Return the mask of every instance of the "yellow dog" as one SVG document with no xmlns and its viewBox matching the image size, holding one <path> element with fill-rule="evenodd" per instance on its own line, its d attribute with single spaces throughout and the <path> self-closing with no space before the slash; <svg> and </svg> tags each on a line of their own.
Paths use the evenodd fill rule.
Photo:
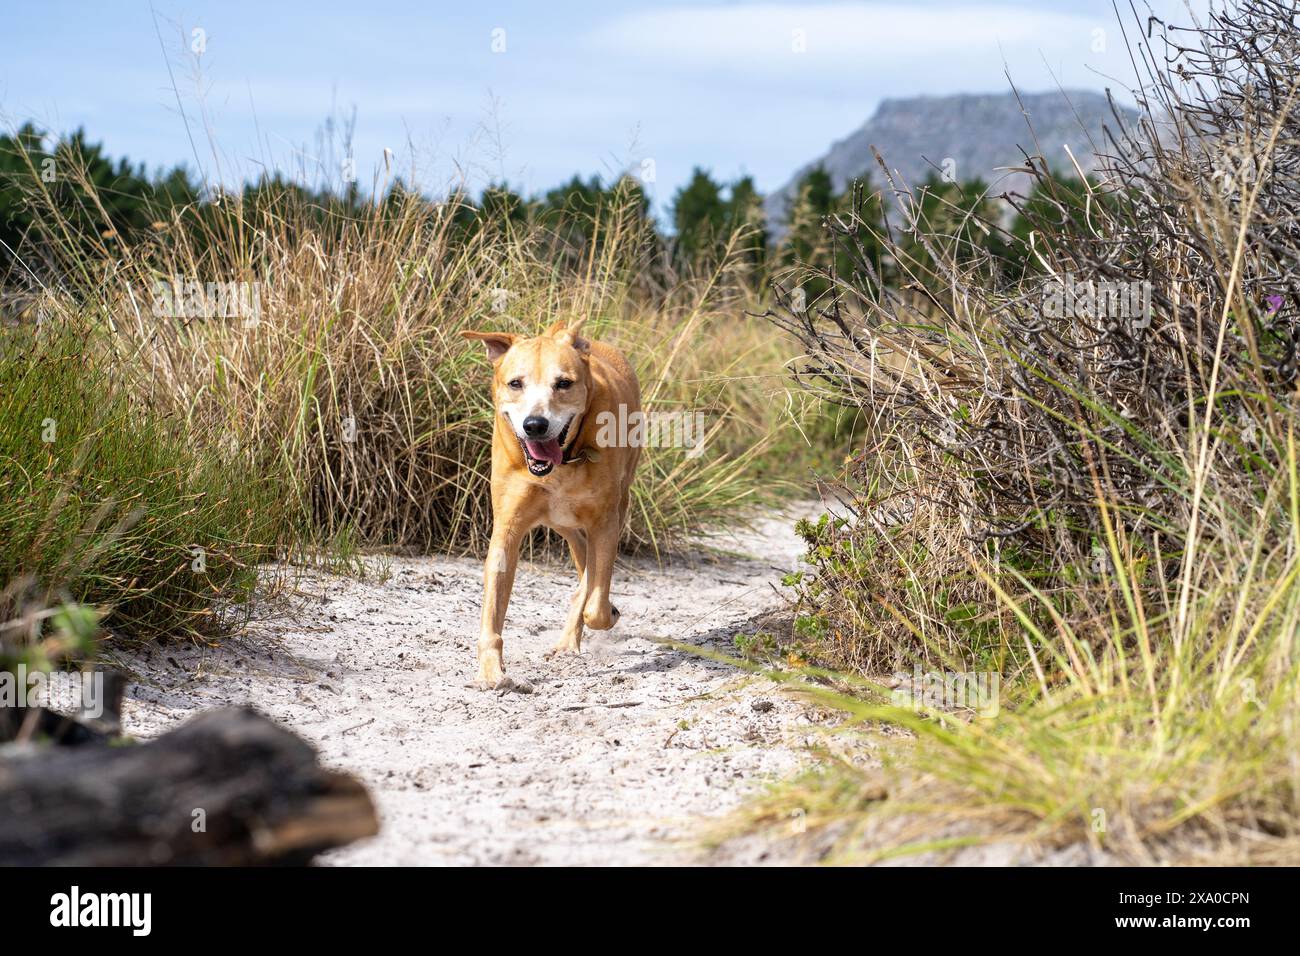
<svg viewBox="0 0 1300 956">
<path fill-rule="evenodd" d="M 598 425 L 612 415 L 622 419 L 640 412 L 639 384 L 629 363 L 616 348 L 579 337 L 580 322 L 571 327 L 561 320 L 540 336 L 526 338 L 506 333 L 465 331 L 462 336 L 483 342 L 493 367 L 494 426 L 491 479 L 493 530 L 484 573 L 484 593 L 478 651 L 479 687 L 527 689 L 504 675 L 502 630 L 523 539 L 538 525 L 554 529 L 567 540 L 579 578 L 562 635 L 550 653 L 579 653 L 584 625 L 599 630 L 613 627 L 620 614 L 610 602 L 610 585 L 620 535 L 628 510 L 631 485 L 640 453 L 639 443 L 622 441 L 597 446 Z"/>
</svg>

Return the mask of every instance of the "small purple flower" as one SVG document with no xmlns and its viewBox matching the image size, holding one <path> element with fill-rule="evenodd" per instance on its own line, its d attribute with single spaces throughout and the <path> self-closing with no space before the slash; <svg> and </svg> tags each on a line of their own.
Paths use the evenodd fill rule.
<svg viewBox="0 0 1300 956">
<path fill-rule="evenodd" d="M 1281 308 L 1284 298 L 1280 295 L 1269 295 L 1265 300 L 1268 305 L 1267 314 L 1271 315 L 1275 313 Z"/>
</svg>

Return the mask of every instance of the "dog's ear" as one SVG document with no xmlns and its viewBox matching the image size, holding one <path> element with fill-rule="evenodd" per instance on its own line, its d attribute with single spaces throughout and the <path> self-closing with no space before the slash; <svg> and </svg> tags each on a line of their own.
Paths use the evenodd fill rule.
<svg viewBox="0 0 1300 956">
<path fill-rule="evenodd" d="M 567 324 L 566 320 L 561 319 L 548 328 L 546 334 L 553 338 L 562 345 L 568 345 L 580 352 L 586 354 L 590 352 L 590 342 L 586 339 L 579 336 L 579 331 L 586 319 L 580 319 L 571 325 Z"/>
<path fill-rule="evenodd" d="M 569 345 L 580 353 L 585 357 L 590 354 L 590 342 L 586 339 L 578 336 L 571 331 L 566 331 L 557 336 L 557 341 L 561 344 L 565 344 Z"/>
<path fill-rule="evenodd" d="M 488 359 L 494 363 L 505 354 L 518 338 L 515 334 L 496 332 L 485 332 L 464 330 L 460 334 L 467 339 L 482 341 L 485 346 Z"/>
</svg>

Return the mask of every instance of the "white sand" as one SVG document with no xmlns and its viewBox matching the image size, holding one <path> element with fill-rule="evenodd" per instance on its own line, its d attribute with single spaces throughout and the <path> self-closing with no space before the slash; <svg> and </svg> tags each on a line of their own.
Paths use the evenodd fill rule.
<svg viewBox="0 0 1300 956">
<path fill-rule="evenodd" d="M 796 770 L 818 719 L 769 683 L 658 643 L 666 639 L 729 652 L 740 623 L 779 600 L 771 585 L 803 552 L 788 516 L 759 520 L 753 530 L 714 543 L 752 557 L 699 558 L 661 568 L 645 559 L 623 560 L 614 577 L 613 598 L 623 617 L 610 632 L 587 632 L 581 658 L 543 658 L 559 634 L 575 577 L 572 567 L 522 563 L 505 626 L 506 673 L 532 682 L 536 693 L 500 695 L 473 689 L 482 566 L 474 560 L 439 557 L 392 560 L 389 580 L 364 582 L 316 573 L 300 586 L 321 597 L 291 619 L 262 620 L 218 648 L 161 647 L 122 658 L 141 679 L 128 690 L 124 730 L 143 739 L 163 732 L 200 710 L 228 704 L 250 704 L 314 742 L 327 765 L 348 771 L 364 781 L 380 809 L 381 834 L 322 858 L 332 864 L 593 864 L 680 863 L 703 859 L 697 840 L 707 819 L 724 813 L 757 789 Z"/>
</svg>

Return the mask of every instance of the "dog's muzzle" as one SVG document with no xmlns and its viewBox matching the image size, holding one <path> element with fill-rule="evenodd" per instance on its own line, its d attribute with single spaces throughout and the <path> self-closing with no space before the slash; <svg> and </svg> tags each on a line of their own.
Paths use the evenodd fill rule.
<svg viewBox="0 0 1300 956">
<path fill-rule="evenodd" d="M 555 466 L 564 463 L 565 445 L 568 438 L 570 429 L 576 416 L 571 416 L 556 436 L 548 439 L 542 439 L 532 436 L 544 434 L 550 427 L 538 428 L 538 421 L 544 426 L 550 424 L 540 417 L 530 417 L 523 422 L 523 429 L 526 437 L 520 437 L 516 431 L 516 437 L 525 456 L 530 474 L 539 477 L 549 474 Z"/>
</svg>

